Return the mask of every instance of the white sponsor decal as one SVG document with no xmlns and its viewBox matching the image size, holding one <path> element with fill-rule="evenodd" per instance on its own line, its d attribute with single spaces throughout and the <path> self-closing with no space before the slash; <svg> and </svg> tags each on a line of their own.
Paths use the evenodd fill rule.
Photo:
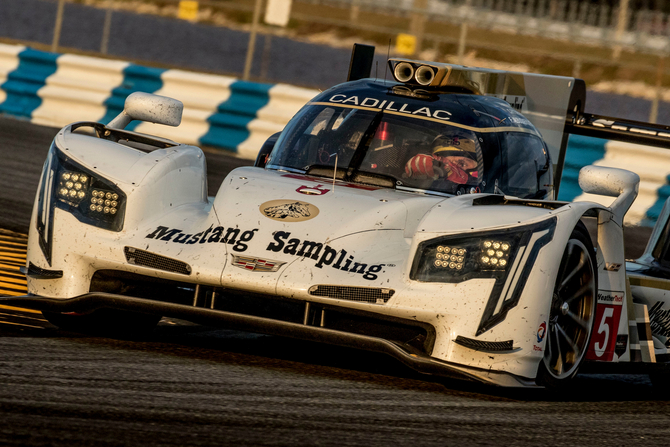
<svg viewBox="0 0 670 447">
<path fill-rule="evenodd" d="M 401 103 L 389 100 L 381 100 L 374 98 L 366 97 L 361 99 L 357 96 L 349 96 L 342 94 L 335 94 L 329 100 L 328 102 L 354 105 L 358 106 L 382 109 L 382 110 L 428 117 L 446 121 L 450 119 L 451 113 L 445 110 L 439 109 L 435 110 L 428 107 L 422 107 L 416 108 L 406 103 Z"/>
<path fill-rule="evenodd" d="M 619 306 L 623 305 L 624 292 L 603 291 L 598 291 L 598 303 L 608 304 L 613 305 L 619 305 Z"/>
</svg>

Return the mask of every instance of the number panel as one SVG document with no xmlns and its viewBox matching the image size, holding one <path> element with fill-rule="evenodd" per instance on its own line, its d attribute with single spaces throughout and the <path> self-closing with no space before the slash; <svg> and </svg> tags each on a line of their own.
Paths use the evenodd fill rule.
<svg viewBox="0 0 670 447">
<path fill-rule="evenodd" d="M 624 292 L 601 291 L 601 289 L 598 293 L 598 304 L 592 333 L 586 358 L 589 360 L 604 361 L 608 362 L 613 360 L 615 351 L 616 343 L 624 299 Z"/>
</svg>

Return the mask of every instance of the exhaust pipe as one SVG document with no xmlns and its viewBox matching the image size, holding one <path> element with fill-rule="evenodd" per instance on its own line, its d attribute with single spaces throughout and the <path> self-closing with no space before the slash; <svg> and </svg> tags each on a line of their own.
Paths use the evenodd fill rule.
<svg viewBox="0 0 670 447">
<path fill-rule="evenodd" d="M 406 62 L 400 62 L 395 66 L 394 71 L 394 75 L 396 79 L 400 82 L 406 82 L 412 79 L 414 72 L 414 67 L 410 63 Z"/>
<path fill-rule="evenodd" d="M 428 85 L 434 80 L 435 74 L 432 68 L 426 65 L 422 65 L 416 70 L 415 75 L 415 79 L 419 84 L 424 86 Z"/>
</svg>

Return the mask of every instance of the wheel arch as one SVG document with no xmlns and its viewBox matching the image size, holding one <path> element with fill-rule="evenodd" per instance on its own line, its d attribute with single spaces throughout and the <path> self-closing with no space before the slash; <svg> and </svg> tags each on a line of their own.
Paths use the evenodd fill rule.
<svg viewBox="0 0 670 447">
<path fill-rule="evenodd" d="M 586 360 L 590 347 L 598 303 L 599 277 L 598 259 L 595 252 L 593 238 L 582 220 L 593 209 L 591 208 L 582 213 L 575 213 L 563 220 L 563 225 L 554 246 L 554 253 L 560 253 L 560 261 L 554 263 L 555 268 L 552 272 L 552 290 L 551 297 L 546 303 L 547 322 L 542 345 L 543 355 L 539 360 L 536 380 L 538 384 L 554 388 L 562 386 L 577 373 L 582 363 Z"/>
</svg>

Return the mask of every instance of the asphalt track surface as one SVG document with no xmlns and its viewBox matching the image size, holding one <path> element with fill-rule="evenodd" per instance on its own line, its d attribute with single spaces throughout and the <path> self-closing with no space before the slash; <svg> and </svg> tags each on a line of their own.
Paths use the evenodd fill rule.
<svg viewBox="0 0 670 447">
<path fill-rule="evenodd" d="M 665 445 L 670 437 L 670 406 L 665 395 L 652 386 L 646 375 L 580 375 L 569 390 L 554 394 L 545 390 L 502 390 L 459 381 L 441 381 L 417 374 L 385 356 L 306 342 L 198 326 L 181 321 L 164 319 L 154 333 L 142 339 L 129 340 L 83 335 L 57 330 L 37 313 L 2 307 L 0 317 L 0 445 L 176 445 L 287 445 L 353 446 L 426 445 Z M 0 227 L 25 233 L 42 162 L 56 129 L 40 127 L 21 121 L 0 119 Z M 211 195 L 227 171 L 245 162 L 222 154 L 207 152 Z"/>
</svg>

